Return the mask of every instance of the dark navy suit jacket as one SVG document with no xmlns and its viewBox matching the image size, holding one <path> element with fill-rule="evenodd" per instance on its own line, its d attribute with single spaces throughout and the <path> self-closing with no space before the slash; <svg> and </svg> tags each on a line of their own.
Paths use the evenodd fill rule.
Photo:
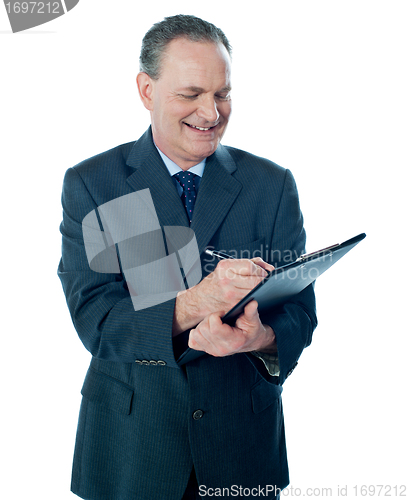
<svg viewBox="0 0 408 500">
<path fill-rule="evenodd" d="M 316 321 L 313 287 L 309 287 L 292 300 L 262 316 L 262 321 L 272 326 L 276 334 L 280 367 L 280 378 L 269 376 L 261 361 L 248 353 L 219 358 L 206 355 L 180 368 L 175 361 L 172 338 L 172 324 L 175 299 L 135 312 L 123 275 L 97 273 L 90 269 L 85 252 L 81 224 L 84 217 L 98 206 L 132 192 L 149 188 L 161 226 L 188 226 L 187 216 L 174 184 L 153 143 L 150 129 L 137 141 L 123 145 L 89 159 L 67 171 L 63 187 L 62 257 L 58 271 L 76 331 L 92 358 L 83 388 L 72 475 L 72 491 L 82 498 L 97 500 L 177 500 L 182 498 L 193 464 L 199 483 L 207 488 L 286 486 L 289 482 L 281 398 L 282 384 L 295 367 L 303 349 L 310 344 Z M 243 257 L 259 255 L 275 265 L 289 256 L 294 258 L 305 251 L 305 236 L 296 187 L 291 173 L 271 162 L 236 149 L 220 145 L 214 154 L 208 158 L 197 198 L 192 224 L 201 256 L 207 246 L 228 252 L 242 252 Z M 212 271 L 217 263 L 206 263 L 202 256 L 203 276 Z"/>
</svg>

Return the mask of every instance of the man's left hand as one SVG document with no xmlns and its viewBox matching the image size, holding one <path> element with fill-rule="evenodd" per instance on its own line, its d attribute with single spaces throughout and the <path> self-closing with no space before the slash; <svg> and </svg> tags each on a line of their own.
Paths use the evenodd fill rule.
<svg viewBox="0 0 408 500">
<path fill-rule="evenodd" d="M 243 313 L 236 321 L 235 325 L 231 327 L 227 324 L 222 323 L 220 313 L 213 313 L 207 316 L 195 329 L 191 330 L 189 338 L 189 347 L 195 350 L 204 351 L 213 356 L 221 357 L 244 352 L 259 351 L 276 352 L 276 344 L 275 335 L 271 327 L 261 323 L 258 312 L 258 305 L 256 301 L 251 301 L 246 306 Z"/>
</svg>

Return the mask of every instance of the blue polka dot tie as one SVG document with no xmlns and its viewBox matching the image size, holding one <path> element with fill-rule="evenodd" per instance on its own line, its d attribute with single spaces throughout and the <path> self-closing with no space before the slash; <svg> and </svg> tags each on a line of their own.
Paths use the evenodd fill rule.
<svg viewBox="0 0 408 500">
<path fill-rule="evenodd" d="M 194 180 L 196 176 L 195 174 L 185 171 L 176 173 L 174 176 L 179 183 L 183 190 L 181 197 L 181 199 L 186 209 L 189 220 L 191 224 L 195 202 L 197 194 L 196 188 Z"/>
</svg>

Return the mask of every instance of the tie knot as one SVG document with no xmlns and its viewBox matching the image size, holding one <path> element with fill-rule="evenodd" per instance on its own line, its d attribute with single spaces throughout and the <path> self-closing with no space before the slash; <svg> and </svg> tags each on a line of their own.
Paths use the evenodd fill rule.
<svg viewBox="0 0 408 500">
<path fill-rule="evenodd" d="M 195 174 L 188 172 L 182 171 L 184 172 L 179 172 L 175 174 L 174 175 L 174 176 L 177 180 L 183 189 L 183 191 L 189 192 L 187 191 L 195 190 L 194 180 L 196 176 Z"/>
</svg>

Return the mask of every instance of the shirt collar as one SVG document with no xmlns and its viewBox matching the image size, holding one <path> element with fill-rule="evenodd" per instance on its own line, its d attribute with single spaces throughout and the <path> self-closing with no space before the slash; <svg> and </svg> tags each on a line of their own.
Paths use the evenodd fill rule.
<svg viewBox="0 0 408 500">
<path fill-rule="evenodd" d="M 183 171 L 178 165 L 169 158 L 155 145 L 161 157 L 171 176 L 179 172 Z M 206 157 L 204 160 L 187 170 L 189 172 L 202 177 L 206 163 Z"/>
</svg>

